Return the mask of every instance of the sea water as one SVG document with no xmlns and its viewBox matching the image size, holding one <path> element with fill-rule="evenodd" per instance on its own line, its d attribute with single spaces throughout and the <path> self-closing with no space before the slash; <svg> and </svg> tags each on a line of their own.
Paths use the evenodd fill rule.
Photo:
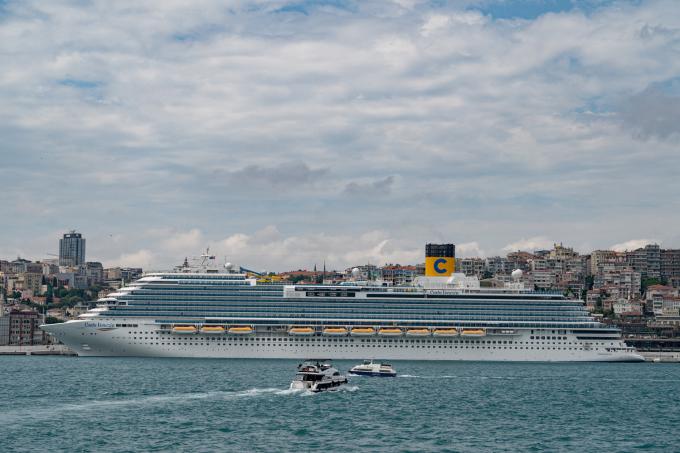
<svg viewBox="0 0 680 453">
<path fill-rule="evenodd" d="M 676 364 L 542 363 L 393 362 L 399 376 L 394 378 L 350 377 L 350 383 L 338 391 L 314 394 L 288 390 L 298 362 L 289 360 L 224 360 L 119 358 L 13 357 L 0 357 L 0 451 L 91 451 L 114 452 L 159 451 L 267 451 L 446 451 L 453 452 L 520 451 L 575 452 L 680 451 L 680 366 Z M 335 365 L 344 373 L 356 362 L 336 360 Z"/>
</svg>

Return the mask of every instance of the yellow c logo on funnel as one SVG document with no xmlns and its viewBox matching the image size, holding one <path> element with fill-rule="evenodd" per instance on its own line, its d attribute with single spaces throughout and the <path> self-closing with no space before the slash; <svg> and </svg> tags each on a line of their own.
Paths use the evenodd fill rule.
<svg viewBox="0 0 680 453">
<path fill-rule="evenodd" d="M 426 257 L 425 270 L 425 275 L 429 277 L 430 276 L 450 276 L 454 272 L 455 266 L 455 257 Z"/>
</svg>

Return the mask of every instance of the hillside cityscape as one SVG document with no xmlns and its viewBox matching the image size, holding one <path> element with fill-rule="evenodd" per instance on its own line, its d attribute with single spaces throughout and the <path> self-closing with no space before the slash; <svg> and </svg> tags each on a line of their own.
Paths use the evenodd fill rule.
<svg viewBox="0 0 680 453">
<path fill-rule="evenodd" d="M 455 258 L 455 271 L 479 278 L 482 287 L 500 287 L 513 280 L 512 272 L 518 269 L 522 271 L 520 279 L 525 286 L 540 291 L 558 292 L 582 301 L 588 310 L 608 323 L 618 325 L 627 337 L 640 339 L 639 347 L 651 339 L 670 339 L 680 336 L 680 249 L 663 249 L 656 243 L 631 251 L 595 250 L 586 255 L 562 244 L 555 244 L 551 250 L 515 251 L 504 256 Z M 128 267 L 105 268 L 101 262 L 86 260 L 86 238 L 80 233 L 71 230 L 59 240 L 59 255 L 33 262 L 19 257 L 13 260 L 0 259 L 0 345 L 38 345 L 54 341 L 37 327 L 42 323 L 53 323 L 76 318 L 96 305 L 96 300 L 142 276 L 145 269 Z M 361 264 L 341 270 L 327 269 L 325 263 L 310 269 L 299 269 L 276 273 L 263 274 L 240 268 L 260 283 L 277 284 L 336 284 L 357 278 L 363 281 L 377 281 L 389 286 L 409 285 L 425 272 L 425 264 Z M 673 347 L 675 341 L 657 343 L 658 347 Z"/>
</svg>

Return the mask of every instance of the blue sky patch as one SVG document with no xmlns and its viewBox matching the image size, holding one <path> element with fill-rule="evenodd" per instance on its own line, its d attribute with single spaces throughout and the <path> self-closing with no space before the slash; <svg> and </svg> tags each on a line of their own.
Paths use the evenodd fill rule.
<svg viewBox="0 0 680 453">
<path fill-rule="evenodd" d="M 517 1 L 501 0 L 497 0 L 473 9 L 479 9 L 483 14 L 492 16 L 495 19 L 514 19 L 518 18 L 531 20 L 550 12 L 557 13 L 572 10 L 574 7 L 572 0 L 521 0 Z"/>
<path fill-rule="evenodd" d="M 353 2 L 338 0 L 307 0 L 289 4 L 278 9 L 274 12 L 290 12 L 308 15 L 314 9 L 318 7 L 329 6 L 339 9 L 353 12 L 357 10 Z"/>
<path fill-rule="evenodd" d="M 576 9 L 586 14 L 588 14 L 614 3 L 629 4 L 637 5 L 642 0 L 528 0 L 491 0 L 482 2 L 477 6 L 471 8 L 479 11 L 496 19 L 521 19 L 532 20 L 548 13 L 558 13 L 570 11 Z"/>
<path fill-rule="evenodd" d="M 102 86 L 102 82 L 96 81 L 92 81 L 77 79 L 68 78 L 57 81 L 61 85 L 82 89 L 93 89 L 98 88 Z"/>
</svg>

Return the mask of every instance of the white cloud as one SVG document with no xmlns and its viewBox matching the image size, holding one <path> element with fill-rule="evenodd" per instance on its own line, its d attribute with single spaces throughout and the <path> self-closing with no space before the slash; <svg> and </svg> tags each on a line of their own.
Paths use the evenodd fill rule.
<svg viewBox="0 0 680 453">
<path fill-rule="evenodd" d="M 462 258 L 471 257 L 485 257 L 486 255 L 484 251 L 480 246 L 478 242 L 474 241 L 460 244 L 456 244 L 456 257 Z"/>
<path fill-rule="evenodd" d="M 107 264 L 112 267 L 114 266 L 125 267 L 141 267 L 146 270 L 150 270 L 155 262 L 155 256 L 153 252 L 144 249 L 134 252 L 121 254 L 118 258 Z M 163 268 L 158 270 L 164 270 Z"/>
<path fill-rule="evenodd" d="M 451 20 L 448 16 L 439 14 L 435 14 L 428 18 L 421 28 L 421 34 L 426 37 L 437 31 L 442 29 L 448 26 Z"/>
<path fill-rule="evenodd" d="M 195 228 L 185 232 L 174 232 L 176 233 L 168 232 L 164 233 L 161 231 L 162 236 L 161 245 L 164 249 L 174 252 L 186 253 L 193 252 L 205 247 L 202 234 L 200 230 Z"/>
<path fill-rule="evenodd" d="M 286 236 L 280 233 L 276 226 L 271 225 L 250 234 L 236 233 L 222 239 L 209 238 L 201 231 L 194 229 L 187 233 L 175 234 L 171 240 L 148 236 L 148 245 L 159 252 L 153 254 L 147 250 L 126 253 L 115 259 L 106 261 L 105 265 L 138 265 L 142 263 L 153 269 L 170 268 L 174 265 L 180 264 L 185 256 L 198 256 L 202 251 L 199 247 L 186 253 L 178 248 L 179 244 L 187 245 L 187 241 L 178 241 L 184 237 L 199 237 L 211 243 L 210 253 L 218 256 L 220 261 L 228 261 L 255 270 L 279 271 L 302 268 L 322 267 L 325 260 L 328 269 L 341 269 L 367 263 L 382 265 L 388 263 L 412 264 L 424 261 L 424 246 L 418 246 L 410 248 L 402 246 L 406 241 L 399 238 L 392 238 L 387 232 L 379 230 L 370 231 L 357 235 L 342 234 L 338 235 L 319 234 L 300 236 Z"/>
<path fill-rule="evenodd" d="M 525 239 L 521 239 L 517 241 L 511 243 L 502 248 L 508 253 L 518 251 L 533 251 L 543 249 L 548 249 L 553 247 L 554 241 L 548 239 L 542 236 L 538 236 Z"/>
<path fill-rule="evenodd" d="M 653 244 L 659 244 L 660 241 L 653 239 L 634 239 L 625 242 L 612 245 L 609 249 L 619 252 L 630 251 L 645 247 L 646 245 Z"/>
</svg>

